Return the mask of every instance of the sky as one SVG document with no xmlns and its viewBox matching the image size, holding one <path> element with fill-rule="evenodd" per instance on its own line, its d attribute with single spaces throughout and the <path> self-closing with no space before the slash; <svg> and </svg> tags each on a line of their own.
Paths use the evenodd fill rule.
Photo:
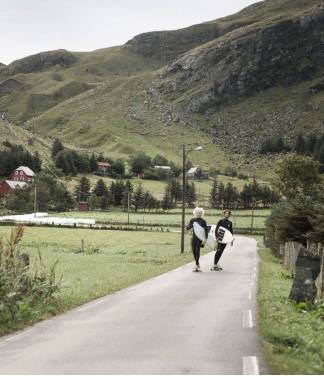
<svg viewBox="0 0 324 376">
<path fill-rule="evenodd" d="M 237 12 L 249 5 L 259 1 L 256 0 L 119 0 L 0 0 L 0 63 L 8 64 L 15 60 L 41 52 L 62 49 L 74 52 L 85 52 L 124 44 L 135 36 L 144 32 L 181 29 L 192 25 L 217 19 Z"/>
</svg>

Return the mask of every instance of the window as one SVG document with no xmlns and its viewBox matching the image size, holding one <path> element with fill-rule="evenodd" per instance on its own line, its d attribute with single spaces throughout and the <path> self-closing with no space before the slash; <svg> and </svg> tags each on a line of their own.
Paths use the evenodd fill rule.
<svg viewBox="0 0 324 376">
<path fill-rule="evenodd" d="M 23 175 L 23 171 L 20 171 L 20 175 Z"/>
<path fill-rule="evenodd" d="M 31 178 L 28 178 L 28 182 L 32 181 L 31 180 Z"/>
<path fill-rule="evenodd" d="M 18 178 L 16 177 L 15 176 L 14 181 L 18 181 Z"/>
<path fill-rule="evenodd" d="M 20 181 L 24 181 L 24 177 L 20 177 Z"/>
<path fill-rule="evenodd" d="M 15 175 L 18 175 L 18 171 L 15 171 Z"/>
</svg>

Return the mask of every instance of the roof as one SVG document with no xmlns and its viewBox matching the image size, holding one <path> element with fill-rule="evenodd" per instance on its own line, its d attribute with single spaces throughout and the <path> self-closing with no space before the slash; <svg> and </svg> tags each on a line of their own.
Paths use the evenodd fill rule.
<svg viewBox="0 0 324 376">
<path fill-rule="evenodd" d="M 14 188 L 18 185 L 20 187 L 22 187 L 27 184 L 25 182 L 21 182 L 15 181 L 6 180 L 2 183 L 6 183 L 5 182 L 12 188 Z"/>
<path fill-rule="evenodd" d="M 169 166 L 156 166 L 158 165 L 154 166 L 155 169 L 159 169 L 158 168 L 171 170 L 171 167 Z"/>
<path fill-rule="evenodd" d="M 108 163 L 104 162 L 97 162 L 98 166 L 108 167 L 112 166 Z"/>
<path fill-rule="evenodd" d="M 199 167 L 193 167 L 186 173 L 195 173 Z"/>
<path fill-rule="evenodd" d="M 20 168 L 15 169 L 15 171 L 24 171 L 27 176 L 34 176 L 35 174 L 29 167 L 23 166 L 18 167 Z"/>
</svg>

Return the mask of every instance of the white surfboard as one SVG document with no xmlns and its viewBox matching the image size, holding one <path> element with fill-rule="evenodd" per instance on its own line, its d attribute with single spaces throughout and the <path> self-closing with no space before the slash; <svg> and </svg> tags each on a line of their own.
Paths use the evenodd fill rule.
<svg viewBox="0 0 324 376">
<path fill-rule="evenodd" d="M 202 241 L 206 241 L 205 230 L 205 229 L 200 226 L 197 222 L 195 222 L 193 223 L 194 231 L 195 235 Z"/>
<path fill-rule="evenodd" d="M 215 235 L 216 227 L 218 226 L 214 225 L 211 225 L 211 226 L 210 230 L 208 234 L 207 245 L 213 249 L 214 249 L 216 241 L 216 237 Z"/>
<path fill-rule="evenodd" d="M 212 225 L 210 231 L 209 230 L 207 241 L 206 241 L 205 230 L 205 229 L 200 226 L 197 222 L 194 222 L 193 227 L 194 225 L 194 230 L 195 234 L 200 240 L 204 242 L 205 241 L 208 246 L 213 249 L 214 249 L 216 240 L 215 232 L 216 228 L 216 225 Z"/>
<path fill-rule="evenodd" d="M 217 235 L 217 239 L 218 238 L 220 243 L 226 244 L 230 243 L 234 240 L 233 236 L 230 231 L 223 227 L 219 227 Z"/>
</svg>

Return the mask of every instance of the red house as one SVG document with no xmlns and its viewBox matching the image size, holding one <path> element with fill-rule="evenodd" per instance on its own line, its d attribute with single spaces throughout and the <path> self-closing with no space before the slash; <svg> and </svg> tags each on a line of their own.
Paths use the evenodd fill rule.
<svg viewBox="0 0 324 376">
<path fill-rule="evenodd" d="M 110 167 L 112 166 L 108 163 L 104 162 L 97 162 L 98 167 L 97 170 L 98 172 L 102 172 L 106 173 L 108 169 L 112 168 Z"/>
<path fill-rule="evenodd" d="M 24 166 L 21 166 L 14 171 L 13 171 L 9 178 L 6 180 L 24 182 L 28 184 L 30 184 L 33 182 L 34 182 L 35 173 L 28 167 Z"/>
<path fill-rule="evenodd" d="M 87 202 L 79 202 L 79 211 L 89 211 L 90 209 L 90 204 Z"/>
<path fill-rule="evenodd" d="M 22 187 L 26 185 L 26 183 L 25 182 L 21 182 L 15 181 L 5 180 L 5 181 L 0 183 L 0 197 L 3 198 L 6 196 L 11 189 L 15 189 L 18 185 L 18 187 Z"/>
<path fill-rule="evenodd" d="M 28 139 L 27 143 L 29 144 L 27 145 L 33 145 L 34 141 L 33 139 Z"/>
</svg>

